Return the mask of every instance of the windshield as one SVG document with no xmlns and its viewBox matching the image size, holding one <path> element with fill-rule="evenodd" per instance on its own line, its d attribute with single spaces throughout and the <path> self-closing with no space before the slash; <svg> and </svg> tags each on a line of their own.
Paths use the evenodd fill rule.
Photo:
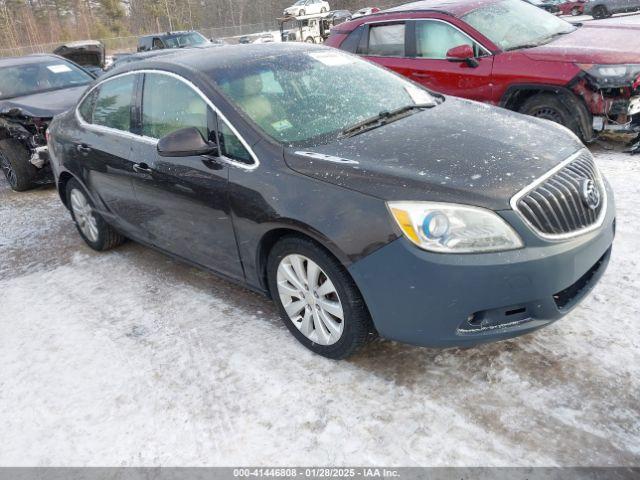
<svg viewBox="0 0 640 480">
<path fill-rule="evenodd" d="M 187 33 L 170 36 L 163 38 L 165 43 L 168 48 L 179 48 L 188 46 L 199 45 L 204 44 L 208 42 L 206 38 L 200 34 L 196 32 Z"/>
<path fill-rule="evenodd" d="M 305 4 L 306 0 L 300 0 L 296 2 L 295 1 L 294 6 L 298 6 L 303 5 Z"/>
<path fill-rule="evenodd" d="M 520 0 L 503 0 L 503 1 L 478 8 L 462 17 L 466 22 L 492 41 L 502 49 L 507 50 L 540 45 L 549 42 L 556 36 L 572 32 L 578 28 L 535 6 Z"/>
<path fill-rule="evenodd" d="M 434 97 L 422 88 L 392 73 L 354 56 L 331 50 L 319 50 L 302 53 L 292 53 L 276 56 L 228 67 L 216 73 L 216 81 L 224 94 L 255 122 L 266 134 L 281 144 L 292 146 L 309 146 L 328 142 L 337 138 L 344 129 L 386 111 L 392 111 L 409 105 L 422 104 L 436 104 Z"/>
<path fill-rule="evenodd" d="M 72 64 L 60 59 L 52 59 L 38 63 L 31 63 L 0 68 L 0 99 L 5 99 L 27 95 L 45 91 L 61 89 L 84 85 L 94 80 L 89 74 Z"/>
</svg>

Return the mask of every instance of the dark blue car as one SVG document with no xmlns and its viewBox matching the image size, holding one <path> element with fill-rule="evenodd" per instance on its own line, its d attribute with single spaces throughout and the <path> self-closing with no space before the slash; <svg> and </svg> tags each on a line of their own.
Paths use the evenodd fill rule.
<svg viewBox="0 0 640 480">
<path fill-rule="evenodd" d="M 603 274 L 608 262 L 615 231 L 614 195 L 585 146 L 563 126 L 474 102 L 434 94 L 396 74 L 347 53 L 320 46 L 294 44 L 219 47 L 213 56 L 201 50 L 150 59 L 120 67 L 100 78 L 72 110 L 56 118 L 51 125 L 49 143 L 59 193 L 85 241 L 95 250 L 107 250 L 130 238 L 228 278 L 274 299 L 288 328 L 303 345 L 326 357 L 343 359 L 376 335 L 417 345 L 440 346 L 470 345 L 517 336 L 550 324 L 574 308 Z"/>
</svg>

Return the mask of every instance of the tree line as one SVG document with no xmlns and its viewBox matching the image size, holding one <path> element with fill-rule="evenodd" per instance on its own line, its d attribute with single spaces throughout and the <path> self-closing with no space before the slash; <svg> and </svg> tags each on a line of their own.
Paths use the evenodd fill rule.
<svg viewBox="0 0 640 480">
<path fill-rule="evenodd" d="M 85 39 L 103 39 L 172 30 L 237 26 L 262 23 L 269 24 L 282 15 L 283 9 L 292 4 L 295 0 L 0 0 L 0 49 L 7 49 Z M 385 6 L 403 2 L 384 0 L 329 0 L 332 9 L 347 9 L 352 11 L 369 6 Z"/>
</svg>

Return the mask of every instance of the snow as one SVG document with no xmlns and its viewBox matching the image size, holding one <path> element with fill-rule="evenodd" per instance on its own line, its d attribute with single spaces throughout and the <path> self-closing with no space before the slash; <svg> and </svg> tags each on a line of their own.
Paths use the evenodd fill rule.
<svg viewBox="0 0 640 480">
<path fill-rule="evenodd" d="M 618 233 L 609 269 L 593 293 L 574 312 L 552 326 L 525 337 L 469 349 L 431 350 L 380 340 L 349 361 L 335 362 L 313 355 L 298 344 L 283 325 L 270 301 L 131 242 L 109 253 L 97 254 L 83 245 L 53 188 L 17 194 L 0 182 L 0 466 L 53 465 L 134 466 L 239 465 L 599 465 L 640 465 L 640 263 L 637 234 L 640 217 L 640 156 L 594 148 L 598 164 L 615 189 L 618 212 Z"/>
</svg>

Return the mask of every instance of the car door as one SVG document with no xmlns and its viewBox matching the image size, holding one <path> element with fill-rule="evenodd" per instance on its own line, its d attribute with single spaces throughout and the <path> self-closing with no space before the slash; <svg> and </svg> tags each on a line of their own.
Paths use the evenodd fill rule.
<svg viewBox="0 0 640 480">
<path fill-rule="evenodd" d="M 406 22 L 403 20 L 393 20 L 395 21 L 382 22 L 374 24 L 365 25 L 356 50 L 356 53 L 360 54 L 372 61 L 393 70 L 402 75 L 409 76 L 412 70 L 412 59 L 407 58 L 407 50 L 406 45 L 407 33 Z"/>
<path fill-rule="evenodd" d="M 205 139 L 217 143 L 217 121 L 216 114 L 196 90 L 176 76 L 159 72 L 145 74 L 140 90 L 141 96 L 140 135 L 133 145 L 134 168 L 137 173 L 133 181 L 136 199 L 135 210 L 146 241 L 168 252 L 235 278 L 243 278 L 228 201 L 228 185 L 229 165 L 223 158 L 212 156 L 163 157 L 157 153 L 157 140 L 172 132 L 187 127 L 197 127 Z"/>
<path fill-rule="evenodd" d="M 480 101 L 490 101 L 492 97 L 492 81 L 493 57 L 489 51 L 457 27 L 446 21 L 438 19 L 423 19 L 410 22 L 408 41 L 410 42 L 409 55 L 413 57 L 411 70 L 408 77 L 430 89 L 446 94 L 458 96 Z M 468 62 L 464 61 L 452 61 L 447 58 L 447 52 L 453 48 L 468 45 L 472 47 L 474 54 L 474 58 Z"/>
<path fill-rule="evenodd" d="M 103 205 L 102 212 L 127 233 L 137 231 L 138 220 L 130 207 L 135 200 L 131 180 L 134 174 L 133 163 L 130 158 L 132 145 L 131 120 L 132 105 L 135 101 L 135 91 L 139 75 L 128 74 L 106 80 L 91 91 L 78 108 L 80 132 L 75 141 L 76 164 L 82 167 L 81 177 L 93 196 L 97 196 L 98 203 Z"/>
</svg>

